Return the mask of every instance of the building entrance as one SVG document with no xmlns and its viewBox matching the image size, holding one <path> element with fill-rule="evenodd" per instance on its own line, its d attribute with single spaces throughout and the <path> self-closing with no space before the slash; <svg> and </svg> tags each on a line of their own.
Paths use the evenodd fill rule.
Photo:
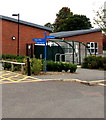
<svg viewBox="0 0 106 120">
<path fill-rule="evenodd" d="M 68 62 L 77 64 L 81 64 L 82 63 L 85 56 L 91 55 L 91 53 L 87 46 L 81 42 L 75 41 L 66 41 L 62 40 L 56 41 L 58 40 L 51 40 L 53 41 L 49 40 L 51 41 L 47 41 L 47 60 L 59 61 L 64 62 Z M 36 58 L 43 59 L 44 57 L 44 45 L 40 45 L 40 46 L 35 44 L 34 47 L 35 53 L 34 53 Z"/>
</svg>

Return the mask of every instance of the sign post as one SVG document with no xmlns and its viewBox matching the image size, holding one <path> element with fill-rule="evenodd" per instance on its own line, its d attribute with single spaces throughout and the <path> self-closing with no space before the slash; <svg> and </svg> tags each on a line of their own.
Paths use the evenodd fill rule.
<svg viewBox="0 0 106 120">
<path fill-rule="evenodd" d="M 37 38 L 39 39 L 35 38 L 31 40 L 36 42 L 36 44 L 43 44 L 44 46 L 44 72 L 47 72 L 46 64 L 48 63 L 46 63 L 47 59 L 47 53 L 46 40 L 49 39 L 55 39 L 55 36 L 46 36 L 46 32 L 44 32 L 44 38 Z"/>
<path fill-rule="evenodd" d="M 44 50 L 44 72 L 47 72 L 46 63 L 47 65 L 46 61 L 47 59 L 47 55 L 46 42 L 46 32 L 44 32 L 45 43 Z"/>
</svg>

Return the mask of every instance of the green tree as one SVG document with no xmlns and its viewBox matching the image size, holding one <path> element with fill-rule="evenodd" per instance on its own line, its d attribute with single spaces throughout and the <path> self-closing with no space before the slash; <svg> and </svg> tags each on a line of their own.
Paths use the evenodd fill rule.
<svg viewBox="0 0 106 120">
<path fill-rule="evenodd" d="M 56 14 L 57 18 L 55 20 L 54 25 L 53 23 L 54 28 L 54 32 L 60 31 L 58 30 L 61 28 L 59 28 L 65 19 L 68 19 L 69 16 L 74 14 L 69 10 L 71 9 L 67 7 L 63 7 L 63 8 L 59 10 L 58 14 Z"/>
<path fill-rule="evenodd" d="M 59 25 L 57 32 L 58 30 L 58 32 L 61 31 L 70 31 L 75 30 L 88 29 L 92 27 L 90 22 L 89 18 L 85 17 L 87 16 L 81 15 L 72 15 L 66 19 L 62 20 L 61 21 L 60 27 Z"/>
<path fill-rule="evenodd" d="M 72 14 L 74 13 L 69 10 L 71 9 L 67 7 L 63 7 L 59 12 L 60 13 L 56 14 L 57 18 L 56 17 L 55 21 L 53 25 L 54 27 L 54 32 L 64 31 L 79 30 L 84 29 L 88 29 L 92 27 L 90 20 L 90 19 L 83 15 Z"/>
<path fill-rule="evenodd" d="M 48 27 L 53 28 L 53 25 L 49 22 L 44 25 L 44 26 Z"/>
</svg>

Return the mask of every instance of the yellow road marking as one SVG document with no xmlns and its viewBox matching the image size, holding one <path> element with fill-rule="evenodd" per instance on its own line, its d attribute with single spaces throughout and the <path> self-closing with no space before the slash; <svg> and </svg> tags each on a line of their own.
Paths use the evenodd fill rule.
<svg viewBox="0 0 106 120">
<path fill-rule="evenodd" d="M 34 77 L 23 75 L 18 73 L 14 73 L 9 71 L 5 71 L 1 72 L 1 70 L 0 73 L 2 73 L 2 75 L 0 77 L 0 84 L 10 83 L 14 83 L 27 82 L 35 82 L 42 81 L 42 80 Z"/>
<path fill-rule="evenodd" d="M 30 76 L 23 75 L 18 73 L 14 73 L 10 71 L 0 71 L 0 75 L 2 72 L 2 76 L 0 76 L 0 84 L 11 83 L 18 83 L 27 82 L 31 82 L 46 81 L 69 81 L 83 83 L 91 85 L 97 85 L 106 86 L 106 84 L 102 83 L 99 82 L 105 82 L 106 80 L 102 80 L 92 81 L 84 81 L 77 79 L 46 79 L 42 80 L 44 79 L 41 80 L 41 79 Z"/>
</svg>

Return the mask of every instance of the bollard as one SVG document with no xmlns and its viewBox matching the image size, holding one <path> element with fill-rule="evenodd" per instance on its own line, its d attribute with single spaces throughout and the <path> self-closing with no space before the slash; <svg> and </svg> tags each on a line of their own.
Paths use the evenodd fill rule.
<svg viewBox="0 0 106 120">
<path fill-rule="evenodd" d="M 28 71 L 27 75 L 30 76 L 31 76 L 30 63 L 30 58 L 28 56 L 27 61 L 27 73 Z"/>
</svg>

